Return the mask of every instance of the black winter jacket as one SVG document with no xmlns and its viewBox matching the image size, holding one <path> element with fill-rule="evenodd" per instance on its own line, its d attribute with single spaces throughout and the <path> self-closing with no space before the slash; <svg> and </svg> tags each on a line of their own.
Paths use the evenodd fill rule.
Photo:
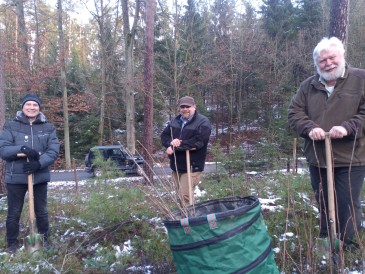
<svg viewBox="0 0 365 274">
<path fill-rule="evenodd" d="M 199 172 L 204 170 L 207 148 L 211 131 L 211 125 L 207 117 L 195 111 L 195 113 L 191 120 L 182 128 L 181 115 L 176 116 L 167 126 L 163 131 L 161 135 L 161 142 L 164 147 L 168 148 L 172 140 L 176 138 L 182 140 L 181 147 L 175 148 L 176 162 L 176 166 L 174 154 L 169 156 L 170 162 L 170 167 L 173 171 L 177 171 L 181 173 L 187 173 L 186 154 L 186 150 L 190 150 L 190 161 L 192 168 L 192 172 Z"/>
<path fill-rule="evenodd" d="M 0 157 L 6 161 L 6 166 L 5 183 L 14 184 L 27 184 L 27 174 L 23 172 L 23 166 L 26 161 L 26 158 L 20 158 L 16 156 L 23 145 L 33 148 L 40 153 L 39 161 L 41 168 L 33 174 L 34 184 L 49 182 L 50 180 L 50 165 L 54 163 L 58 156 L 60 146 L 59 141 L 56 135 L 56 128 L 50 123 L 49 123 L 43 113 L 40 113 L 31 126 L 28 119 L 22 111 L 18 111 L 16 116 L 13 121 L 6 122 L 0 135 Z"/>
</svg>

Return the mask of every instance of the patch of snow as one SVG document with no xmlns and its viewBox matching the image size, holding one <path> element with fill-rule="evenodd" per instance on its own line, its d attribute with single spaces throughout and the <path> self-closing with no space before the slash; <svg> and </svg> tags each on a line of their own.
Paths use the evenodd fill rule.
<svg viewBox="0 0 365 274">
<path fill-rule="evenodd" d="M 295 234 L 291 232 L 287 232 L 283 234 L 282 234 L 279 240 L 280 241 L 285 241 L 289 238 L 294 237 Z"/>
<path fill-rule="evenodd" d="M 121 256 L 122 258 L 123 253 L 122 255 L 122 250 L 121 250 L 119 245 L 112 245 L 113 249 L 116 251 L 115 256 L 115 257 L 119 259 Z"/>
<path fill-rule="evenodd" d="M 280 253 L 280 248 L 276 247 L 277 248 L 273 248 L 273 252 L 278 253 L 276 254 Z"/>
<path fill-rule="evenodd" d="M 277 205 L 276 202 L 276 200 L 280 200 L 280 198 L 273 198 L 269 199 L 259 198 L 259 202 L 260 200 L 262 210 L 268 210 L 272 212 L 276 211 L 276 210 L 284 208 L 280 205 Z"/>
<path fill-rule="evenodd" d="M 197 185 L 194 190 L 194 196 L 197 197 L 201 197 L 207 194 L 207 192 L 205 190 L 201 191 Z"/>
<path fill-rule="evenodd" d="M 138 272 L 138 273 L 141 272 L 145 274 L 149 274 L 153 273 L 150 271 L 154 268 L 151 266 L 146 266 L 140 267 L 132 266 L 128 268 L 127 269 L 127 270 Z"/>
<path fill-rule="evenodd" d="M 123 248 L 121 254 L 124 255 L 128 255 L 132 253 L 133 249 L 131 242 L 131 240 L 129 240 L 123 243 Z"/>
</svg>

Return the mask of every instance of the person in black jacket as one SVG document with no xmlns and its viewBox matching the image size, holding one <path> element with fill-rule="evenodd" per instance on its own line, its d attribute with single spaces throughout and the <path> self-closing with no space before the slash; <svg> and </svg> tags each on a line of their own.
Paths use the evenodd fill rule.
<svg viewBox="0 0 365 274">
<path fill-rule="evenodd" d="M 166 152 L 170 160 L 170 167 L 172 170 L 172 176 L 181 196 L 180 197 L 183 206 L 189 205 L 189 194 L 200 181 L 201 173 L 204 169 L 208 143 L 211 132 L 211 125 L 207 117 L 197 112 L 194 98 L 186 96 L 179 99 L 178 104 L 181 113 L 173 119 L 166 127 L 161 134 L 161 143 L 166 148 Z M 190 157 L 192 184 L 193 189 L 189 189 L 187 171 L 186 150 L 190 150 Z"/>
<path fill-rule="evenodd" d="M 11 121 L 6 122 L 0 135 L 0 157 L 6 161 L 5 174 L 5 181 L 7 189 L 8 209 L 6 223 L 6 232 L 7 248 L 4 250 L 9 253 L 13 253 L 21 246 L 18 240 L 19 232 L 19 223 L 21 214 L 23 207 L 25 195 L 28 189 L 28 174 L 32 174 L 34 186 L 34 202 L 37 228 L 39 233 L 43 235 L 45 246 L 49 245 L 48 238 L 49 223 L 48 219 L 47 202 L 47 185 L 50 180 L 50 166 L 54 163 L 58 156 L 60 146 L 55 127 L 47 121 L 46 117 L 40 110 L 41 101 L 38 96 L 32 94 L 28 94 L 22 98 L 22 110 L 17 112 L 16 117 Z M 27 157 L 19 157 L 19 153 L 23 153 Z"/>
</svg>

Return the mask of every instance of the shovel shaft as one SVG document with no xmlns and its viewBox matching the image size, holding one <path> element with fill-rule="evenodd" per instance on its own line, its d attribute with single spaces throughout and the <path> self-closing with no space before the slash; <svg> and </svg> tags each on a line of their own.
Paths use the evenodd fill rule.
<svg viewBox="0 0 365 274">
<path fill-rule="evenodd" d="M 27 181 L 28 185 L 29 207 L 29 223 L 30 235 L 26 237 L 24 242 L 25 242 L 26 249 L 32 253 L 36 251 L 40 248 L 41 239 L 40 235 L 36 233 L 35 214 L 34 201 L 33 180 L 33 174 L 28 174 L 28 178 L 27 176 L 28 182 Z M 27 157 L 24 153 L 18 153 L 17 156 L 20 157 Z M 29 159 L 27 158 L 28 163 Z"/>
<path fill-rule="evenodd" d="M 35 233 L 35 214 L 34 201 L 33 182 L 33 176 L 34 175 L 30 174 L 28 176 L 28 185 L 29 203 L 29 215 L 30 229 L 31 235 L 34 235 Z"/>
<path fill-rule="evenodd" d="M 27 178 L 28 180 L 28 186 L 29 204 L 29 215 L 30 229 L 31 235 L 34 235 L 35 233 L 35 214 L 34 201 L 33 182 L 33 174 L 29 173 Z M 17 157 L 26 157 L 28 156 L 27 155 L 23 153 L 19 153 L 18 152 Z M 29 162 L 29 159 L 27 158 L 27 162 Z"/>
<path fill-rule="evenodd" d="M 325 139 L 326 162 L 327 178 L 328 205 L 329 223 L 329 225 L 331 241 L 333 248 L 334 246 L 336 235 L 336 225 L 335 204 L 334 185 L 333 172 L 332 153 L 331 144 L 331 140 L 329 134 L 326 134 Z"/>
<path fill-rule="evenodd" d="M 193 204 L 193 200 L 192 183 L 191 171 L 190 156 L 190 151 L 188 150 L 186 150 L 186 154 L 187 172 L 188 179 L 189 195 L 189 204 L 191 205 Z"/>
</svg>

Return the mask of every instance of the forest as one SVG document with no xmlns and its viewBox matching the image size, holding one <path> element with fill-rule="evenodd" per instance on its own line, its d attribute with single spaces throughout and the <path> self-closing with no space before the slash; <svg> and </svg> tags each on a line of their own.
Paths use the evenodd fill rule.
<svg viewBox="0 0 365 274">
<path fill-rule="evenodd" d="M 146 154 L 144 146 L 148 145 L 148 152 L 153 158 L 161 149 L 159 135 L 164 126 L 176 113 L 176 104 L 179 97 L 189 95 L 197 99 L 198 111 L 209 117 L 214 127 L 210 145 L 228 154 L 240 152 L 251 159 L 266 160 L 269 164 L 274 159 L 291 157 L 293 135 L 289 131 L 287 123 L 287 105 L 301 82 L 314 73 L 312 50 L 322 37 L 327 36 L 331 15 L 331 0 L 264 0 L 260 2 L 241 0 L 166 0 L 152 1 L 128 0 L 84 2 L 58 0 L 54 3 L 40 0 L 25 1 L 19 0 L 4 0 L 0 7 L 0 35 L 1 49 L 0 72 L 0 124 L 14 116 L 19 107 L 19 100 L 24 94 L 32 92 L 42 97 L 42 110 L 57 127 L 62 146 L 56 168 L 70 168 L 71 158 L 82 164 L 85 154 L 91 146 L 122 143 L 133 153 Z M 364 49 L 364 1 L 352 0 L 349 7 L 347 62 L 353 66 L 362 67 L 365 59 Z M 148 15 L 152 10 L 152 40 L 148 35 Z M 152 41 L 152 47 L 147 44 Z"/>
<path fill-rule="evenodd" d="M 328 36 L 336 23 L 345 29 L 346 60 L 350 66 L 365 68 L 365 1 L 361 0 L 137 0 L 1 0 L 0 5 L 0 127 L 19 110 L 21 97 L 28 93 L 36 93 L 42 100 L 41 110 L 56 127 L 61 144 L 61 153 L 53 168 L 59 171 L 70 170 L 73 159 L 82 168 L 86 152 L 95 145 L 123 144 L 131 154 L 140 153 L 148 163 L 166 160 L 161 147 L 159 135 L 168 121 L 177 114 L 177 100 L 184 95 L 194 96 L 198 111 L 209 118 L 213 126 L 207 158 L 221 163 L 215 173 L 206 173 L 194 193 L 197 203 L 226 197 L 251 195 L 260 199 L 261 213 L 271 239 L 276 264 L 281 273 L 337 273 L 365 273 L 364 230 L 358 232 L 360 248 L 357 252 L 338 251 L 340 263 L 334 266 L 331 254 L 324 258 L 315 252 L 318 229 L 318 210 L 306 169 L 294 171 L 295 157 L 300 157 L 302 142 L 289 128 L 287 120 L 288 103 L 303 80 L 315 73 L 312 50 L 322 38 Z M 159 200 L 171 212 L 177 209 L 170 177 L 157 176 L 155 184 L 146 184 L 141 177 L 114 176 L 75 181 L 50 182 L 48 200 L 52 248 L 35 256 L 21 250 L 13 256 L 0 251 L 0 266 L 3 273 L 176 273 L 177 265 L 172 255 L 164 222 L 167 214 L 154 203 Z M 0 247 L 5 247 L 5 223 L 7 208 L 5 189 L 0 186 Z M 25 212 L 20 220 L 21 236 L 28 235 L 28 217 Z M 0 184 L 4 176 L 4 161 L 0 160 Z M 146 178 L 152 178 L 146 168 Z"/>
</svg>

